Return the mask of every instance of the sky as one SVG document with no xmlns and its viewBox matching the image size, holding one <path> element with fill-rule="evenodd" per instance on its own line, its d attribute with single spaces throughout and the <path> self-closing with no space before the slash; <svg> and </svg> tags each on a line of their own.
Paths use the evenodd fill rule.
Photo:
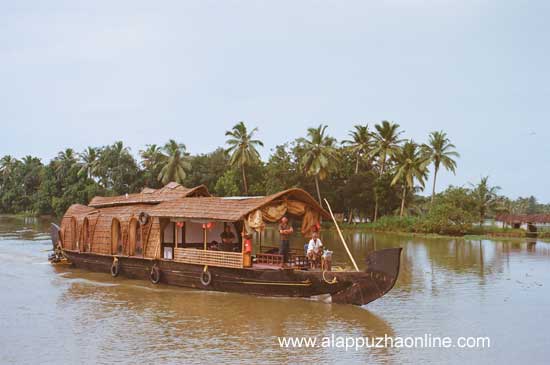
<svg viewBox="0 0 550 365">
<path fill-rule="evenodd" d="M 511 197 L 535 195 L 541 202 L 550 202 L 550 22 L 550 1 L 482 0 L 275 1 L 160 1 L 0 0 L 0 157 L 8 153 L 18 158 L 33 154 L 46 162 L 68 146 L 80 152 L 87 146 L 102 146 L 122 139 L 135 155 L 147 144 L 164 144 L 170 137 L 184 143 L 190 153 L 206 153 L 225 143 L 224 132 L 241 120 L 259 129 L 257 136 L 266 143 L 261 155 L 266 159 L 273 147 L 305 134 L 308 127 L 328 124 L 328 132 L 341 141 L 354 125 L 389 120 L 400 124 L 405 136 L 422 144 L 432 130 L 445 130 L 461 154 L 456 175 L 443 171 L 438 178 L 439 191 L 449 185 L 462 186 L 490 175 L 490 183 L 501 187 L 501 193 Z"/>
</svg>

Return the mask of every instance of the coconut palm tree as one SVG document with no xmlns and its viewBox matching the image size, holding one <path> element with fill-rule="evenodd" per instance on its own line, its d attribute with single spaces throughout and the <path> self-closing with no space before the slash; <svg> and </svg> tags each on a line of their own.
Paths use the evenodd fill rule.
<svg viewBox="0 0 550 365">
<path fill-rule="evenodd" d="M 489 186 L 488 181 L 488 176 L 482 177 L 479 183 L 475 185 L 473 184 L 469 184 L 473 187 L 472 193 L 478 210 L 479 218 L 480 225 L 482 225 L 485 219 L 486 215 L 490 210 L 494 209 L 498 202 L 498 195 L 497 193 L 500 188 L 499 186 Z"/>
<path fill-rule="evenodd" d="M 80 165 L 81 167 L 77 174 L 80 176 L 85 176 L 91 180 L 96 170 L 99 159 L 98 160 L 99 154 L 99 150 L 94 147 L 87 147 L 83 152 L 79 154 L 80 160 Z"/>
<path fill-rule="evenodd" d="M 154 188 L 159 187 L 158 177 L 163 166 L 167 158 L 162 152 L 162 148 L 155 144 L 148 144 L 144 150 L 140 150 L 141 164 L 144 169 L 145 185 Z"/>
<path fill-rule="evenodd" d="M 456 158 L 460 157 L 459 153 L 455 151 L 455 145 L 451 143 L 445 132 L 441 131 L 435 131 L 430 134 L 428 143 L 423 145 L 422 148 L 423 152 L 429 160 L 434 166 L 434 175 L 431 200 L 431 204 L 433 204 L 435 193 L 437 177 L 440 167 L 443 166 L 446 170 L 450 171 L 454 174 L 457 166 L 456 161 L 452 158 Z"/>
<path fill-rule="evenodd" d="M 158 177 L 159 181 L 166 185 L 169 182 L 173 181 L 182 184 L 186 177 L 186 170 L 191 170 L 191 165 L 189 161 L 189 157 L 184 144 L 177 143 L 174 139 L 170 139 L 163 148 L 165 155 L 162 164 L 162 168 Z"/>
<path fill-rule="evenodd" d="M 400 126 L 399 124 L 387 121 L 383 121 L 379 124 L 375 124 L 376 131 L 373 136 L 374 140 L 374 146 L 371 152 L 371 156 L 378 156 L 379 172 L 380 178 L 385 172 L 387 159 L 396 155 L 400 148 L 401 139 L 399 138 L 402 132 L 403 131 L 399 131 Z M 374 221 L 377 221 L 379 207 L 379 203 L 377 194 L 375 194 L 375 204 Z"/>
<path fill-rule="evenodd" d="M 263 142 L 259 140 L 253 139 L 254 134 L 259 129 L 255 128 L 248 132 L 247 127 L 242 120 L 233 126 L 232 130 L 226 131 L 225 135 L 230 137 L 225 143 L 230 147 L 225 150 L 230 156 L 230 165 L 234 167 L 239 167 L 241 170 L 243 181 L 244 195 L 248 195 L 248 185 L 246 173 L 246 167 L 258 163 L 260 160 L 260 156 L 257 147 L 259 146 L 263 147 Z"/>
<path fill-rule="evenodd" d="M 391 183 L 392 186 L 399 182 L 403 183 L 402 192 L 402 199 L 401 203 L 400 216 L 403 216 L 407 191 L 414 189 L 415 180 L 419 182 L 422 188 L 424 187 L 427 176 L 427 159 L 420 149 L 418 145 L 411 140 L 405 143 L 400 151 L 396 154 L 394 158 L 396 162 L 396 173 Z"/>
<path fill-rule="evenodd" d="M 67 148 L 66 150 L 59 152 L 57 156 L 54 160 L 54 164 L 56 173 L 58 178 L 62 179 L 68 175 L 69 171 L 72 167 L 77 161 L 75 151 L 71 148 Z"/>
<path fill-rule="evenodd" d="M 307 176 L 313 176 L 315 180 L 315 184 L 319 203 L 322 204 L 319 186 L 319 180 L 323 180 L 327 177 L 329 172 L 333 165 L 337 160 L 337 152 L 335 147 L 336 139 L 325 134 L 327 126 L 322 124 L 315 128 L 309 128 L 307 134 L 309 138 L 301 138 L 297 140 L 301 145 L 304 152 L 301 158 L 301 163 L 303 170 Z"/>
<path fill-rule="evenodd" d="M 141 165 L 147 170 L 154 170 L 161 162 L 166 156 L 162 154 L 162 148 L 155 144 L 147 144 L 145 149 L 140 151 L 140 155 L 142 160 Z"/>
<path fill-rule="evenodd" d="M 7 179 L 12 174 L 15 167 L 19 161 L 15 158 L 10 155 L 4 155 L 0 161 L 0 173 L 4 179 Z"/>
<path fill-rule="evenodd" d="M 342 145 L 343 144 L 347 145 L 350 151 L 356 155 L 356 159 L 355 174 L 358 174 L 360 161 L 365 158 L 369 156 L 372 148 L 373 148 L 373 143 L 372 136 L 368 128 L 368 124 L 364 125 L 355 125 L 353 130 L 348 133 L 351 139 L 342 141 Z"/>
</svg>

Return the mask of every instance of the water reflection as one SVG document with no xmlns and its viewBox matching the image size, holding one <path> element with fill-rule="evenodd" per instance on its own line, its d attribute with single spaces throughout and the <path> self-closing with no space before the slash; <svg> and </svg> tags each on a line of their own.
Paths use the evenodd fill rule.
<svg viewBox="0 0 550 365">
<path fill-rule="evenodd" d="M 47 265 L 49 221 L 0 217 L 0 274 L 5 280 L 0 281 L 1 298 L 0 362 L 34 363 L 38 359 L 47 363 L 136 363 L 228 362 L 253 363 L 339 362 L 353 363 L 440 362 L 459 359 L 463 362 L 543 361 L 550 352 L 535 341 L 524 341 L 539 329 L 550 326 L 550 294 L 544 287 L 550 285 L 550 245 L 544 242 L 469 240 L 446 238 L 427 238 L 345 231 L 345 237 L 359 265 L 363 267 L 366 256 L 375 249 L 403 246 L 401 273 L 395 288 L 386 296 L 364 308 L 296 299 L 262 298 L 236 294 L 216 293 L 153 285 L 147 282 L 113 278 L 107 273 L 92 273 L 64 266 Z M 441 350 L 373 349 L 356 352 L 339 349 L 281 349 L 276 339 L 281 336 L 395 336 L 420 336 L 426 333 L 444 336 L 485 335 L 493 337 L 492 349 L 475 351 Z M 334 253 L 335 264 L 351 266 L 335 232 L 323 231 L 322 240 Z M 276 242 L 276 234 L 268 230 L 263 243 Z M 292 245 L 298 248 L 305 242 L 295 236 Z"/>
<path fill-rule="evenodd" d="M 243 356 L 250 356 L 258 361 L 257 354 L 262 352 L 262 360 L 275 363 L 283 359 L 291 361 L 295 350 L 281 351 L 277 346 L 276 337 L 298 335 L 311 335 L 316 336 L 334 333 L 338 335 L 373 336 L 394 335 L 393 329 L 385 320 L 375 314 L 361 308 L 341 305 L 328 305 L 313 301 L 272 298 L 260 298 L 236 294 L 214 293 L 163 286 L 157 287 L 144 282 L 120 279 L 110 280 L 103 274 L 91 273 L 57 267 L 55 271 L 63 276 L 63 280 L 69 283 L 58 300 L 59 309 L 70 315 L 75 330 L 93 337 L 101 332 L 104 338 L 97 345 L 113 357 L 105 346 L 124 347 L 124 356 L 138 356 L 145 362 L 160 360 L 192 360 L 196 353 L 200 353 L 207 362 L 219 360 L 219 356 L 229 360 L 237 361 Z M 311 359 L 320 361 L 332 357 L 331 353 L 312 349 L 304 354 Z M 128 339 L 119 337 L 121 333 L 132 333 L 132 344 L 146 344 L 147 350 L 144 355 L 140 346 L 128 347 Z M 386 348 L 376 352 L 378 356 L 391 357 Z M 365 360 L 372 359 L 373 354 L 365 354 Z"/>
</svg>

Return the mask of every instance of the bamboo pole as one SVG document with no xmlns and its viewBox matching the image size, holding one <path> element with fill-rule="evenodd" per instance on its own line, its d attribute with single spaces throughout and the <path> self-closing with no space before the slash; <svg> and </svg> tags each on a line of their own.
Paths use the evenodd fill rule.
<svg viewBox="0 0 550 365">
<path fill-rule="evenodd" d="M 329 204 L 326 198 L 324 200 L 328 208 L 333 221 L 335 225 L 341 240 L 353 264 L 355 268 L 358 273 L 360 271 L 348 247 L 343 236 L 341 231 L 339 227 Z"/>
</svg>

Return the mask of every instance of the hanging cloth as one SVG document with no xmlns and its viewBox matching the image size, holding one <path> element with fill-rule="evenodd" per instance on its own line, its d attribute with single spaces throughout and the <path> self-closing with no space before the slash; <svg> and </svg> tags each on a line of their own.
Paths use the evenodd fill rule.
<svg viewBox="0 0 550 365">
<path fill-rule="evenodd" d="M 265 226 L 263 219 L 262 211 L 259 208 L 248 215 L 248 219 L 245 220 L 245 229 L 247 234 L 252 234 L 253 230 L 258 231 L 258 232 L 264 230 Z"/>
<path fill-rule="evenodd" d="M 293 215 L 300 216 L 304 215 L 306 210 L 306 204 L 300 201 L 292 200 L 288 200 L 286 201 L 287 211 L 288 213 Z"/>
<path fill-rule="evenodd" d="M 315 211 L 308 207 L 306 207 L 304 217 L 303 215 L 302 221 L 301 232 L 304 237 L 311 237 L 314 228 L 318 227 L 320 221 L 320 217 L 319 212 Z"/>
<path fill-rule="evenodd" d="M 280 220 L 287 212 L 287 205 L 285 201 L 273 204 L 272 204 L 262 208 L 261 209 L 263 220 L 270 222 L 276 222 Z"/>
</svg>

